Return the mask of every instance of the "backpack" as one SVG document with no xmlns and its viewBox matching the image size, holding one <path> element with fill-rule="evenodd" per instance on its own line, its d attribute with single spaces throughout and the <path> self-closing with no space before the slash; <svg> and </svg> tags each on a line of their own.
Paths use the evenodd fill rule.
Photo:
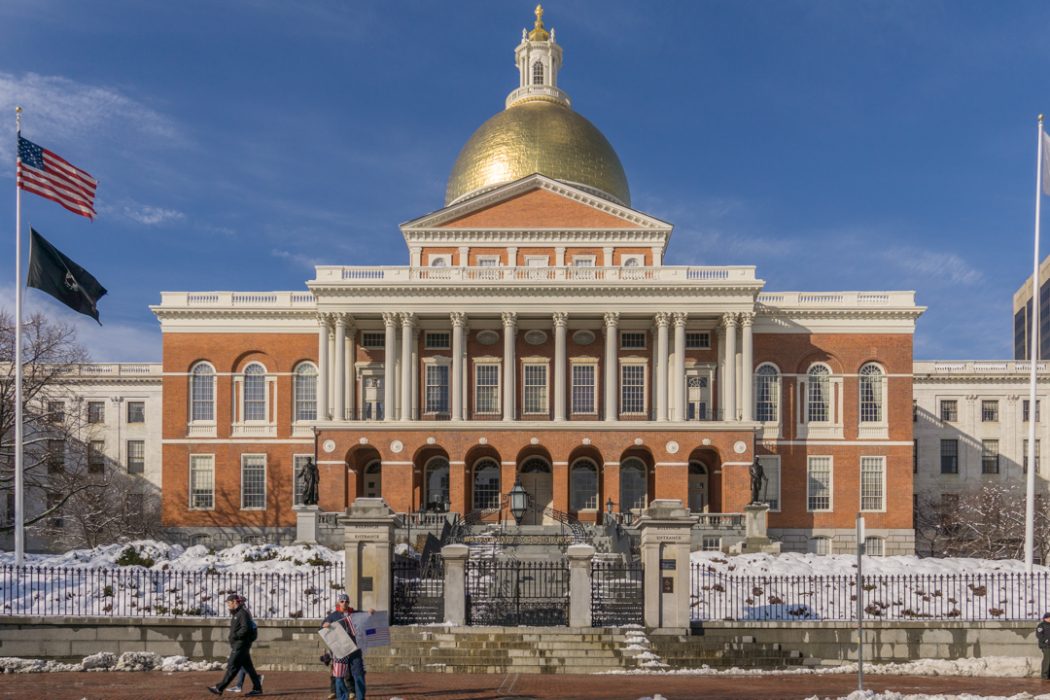
<svg viewBox="0 0 1050 700">
<path fill-rule="evenodd" d="M 258 638 L 258 628 L 257 623 L 253 620 L 249 620 L 249 630 L 247 636 L 247 641 L 254 643 Z"/>
</svg>

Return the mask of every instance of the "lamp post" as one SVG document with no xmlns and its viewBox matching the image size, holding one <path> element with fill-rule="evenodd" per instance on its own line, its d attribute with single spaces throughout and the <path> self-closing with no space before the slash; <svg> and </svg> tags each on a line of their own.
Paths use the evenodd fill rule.
<svg viewBox="0 0 1050 700">
<path fill-rule="evenodd" d="M 529 496 L 518 480 L 516 480 L 514 485 L 509 494 L 510 512 L 515 518 L 516 524 L 520 525 L 520 521 L 527 509 Z"/>
</svg>

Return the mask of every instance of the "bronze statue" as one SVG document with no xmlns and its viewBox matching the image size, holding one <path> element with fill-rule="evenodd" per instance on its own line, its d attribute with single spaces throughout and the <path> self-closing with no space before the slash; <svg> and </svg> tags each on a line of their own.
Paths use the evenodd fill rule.
<svg viewBox="0 0 1050 700">
<path fill-rule="evenodd" d="M 316 505 L 318 501 L 319 471 L 312 458 L 308 458 L 306 462 L 299 470 L 296 476 L 301 486 L 302 497 L 301 502 L 302 505 Z"/>
<path fill-rule="evenodd" d="M 756 459 L 749 468 L 751 492 L 751 502 L 754 504 L 762 503 L 760 496 L 761 489 L 763 482 L 767 480 L 762 466 L 758 460 Z"/>
</svg>

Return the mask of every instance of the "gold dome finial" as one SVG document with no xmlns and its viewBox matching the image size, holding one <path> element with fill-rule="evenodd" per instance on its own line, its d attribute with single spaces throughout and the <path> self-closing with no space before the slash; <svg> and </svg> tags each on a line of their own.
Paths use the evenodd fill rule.
<svg viewBox="0 0 1050 700">
<path fill-rule="evenodd" d="M 539 41 L 545 41 L 549 40 L 549 35 L 544 26 L 542 18 L 544 12 L 542 5 L 538 4 L 535 9 L 535 14 L 536 18 L 534 28 L 528 35 L 530 40 Z"/>
</svg>

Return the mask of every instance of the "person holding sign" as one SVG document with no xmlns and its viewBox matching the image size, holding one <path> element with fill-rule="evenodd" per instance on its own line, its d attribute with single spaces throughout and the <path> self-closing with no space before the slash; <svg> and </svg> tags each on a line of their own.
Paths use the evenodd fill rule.
<svg viewBox="0 0 1050 700">
<path fill-rule="evenodd" d="M 365 671 L 362 651 L 358 644 L 358 632 L 351 616 L 355 612 L 346 593 L 342 593 L 337 597 L 336 610 L 325 617 L 319 633 L 331 652 L 333 657 L 331 666 L 332 676 L 335 680 L 335 689 L 337 700 L 348 700 L 350 693 L 349 679 L 353 679 L 353 690 L 356 700 L 365 700 Z"/>
</svg>

